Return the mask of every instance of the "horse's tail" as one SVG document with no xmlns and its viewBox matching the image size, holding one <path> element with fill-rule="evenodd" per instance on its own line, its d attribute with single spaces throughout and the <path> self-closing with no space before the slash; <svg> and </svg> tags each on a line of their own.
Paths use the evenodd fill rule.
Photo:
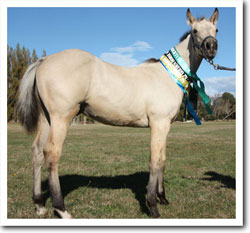
<svg viewBox="0 0 250 233">
<path fill-rule="evenodd" d="M 40 102 L 38 95 L 36 93 L 36 80 L 35 82 L 37 68 L 45 58 L 46 57 L 44 57 L 35 62 L 35 63 L 31 64 L 26 71 L 21 81 L 19 89 L 19 94 L 17 106 L 18 118 L 20 122 L 25 128 L 29 133 L 34 132 L 37 128 L 38 121 L 40 112 L 39 102 Z"/>
</svg>

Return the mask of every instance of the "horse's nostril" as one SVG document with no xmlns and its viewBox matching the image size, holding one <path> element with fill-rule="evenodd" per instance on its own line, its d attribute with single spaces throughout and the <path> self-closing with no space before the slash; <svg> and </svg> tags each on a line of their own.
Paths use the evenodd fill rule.
<svg viewBox="0 0 250 233">
<path fill-rule="evenodd" d="M 214 45 L 214 49 L 217 50 L 217 43 L 215 41 Z"/>
<path fill-rule="evenodd" d="M 209 43 L 206 43 L 206 49 L 209 50 L 211 49 L 209 48 L 211 48 Z"/>
</svg>

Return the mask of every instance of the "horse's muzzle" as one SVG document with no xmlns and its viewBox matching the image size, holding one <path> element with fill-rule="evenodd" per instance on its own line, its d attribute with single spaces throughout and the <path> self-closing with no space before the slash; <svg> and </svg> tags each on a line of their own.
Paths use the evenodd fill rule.
<svg viewBox="0 0 250 233">
<path fill-rule="evenodd" d="M 207 37 L 206 37 L 203 41 L 201 46 L 204 57 L 210 60 L 212 60 L 215 56 L 217 52 L 218 46 L 217 39 L 215 37 L 209 36 Z"/>
</svg>

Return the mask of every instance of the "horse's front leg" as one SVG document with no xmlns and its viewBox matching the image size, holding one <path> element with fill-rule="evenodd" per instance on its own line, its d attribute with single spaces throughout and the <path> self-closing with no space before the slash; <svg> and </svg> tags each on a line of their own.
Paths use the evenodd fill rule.
<svg viewBox="0 0 250 233">
<path fill-rule="evenodd" d="M 167 137 L 170 127 L 170 121 L 166 119 L 160 119 L 162 120 L 157 119 L 157 120 L 150 120 L 151 136 L 151 153 L 149 165 L 150 173 L 149 182 L 147 188 L 147 204 L 150 210 L 152 217 L 156 218 L 160 217 L 157 207 L 157 195 L 162 204 L 169 204 L 165 197 L 165 193 L 164 189 L 163 180 L 165 166 L 166 158 L 166 141 Z"/>
</svg>

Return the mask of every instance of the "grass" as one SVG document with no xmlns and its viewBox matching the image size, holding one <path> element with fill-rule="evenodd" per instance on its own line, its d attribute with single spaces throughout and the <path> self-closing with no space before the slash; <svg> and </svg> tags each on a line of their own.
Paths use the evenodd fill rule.
<svg viewBox="0 0 250 233">
<path fill-rule="evenodd" d="M 146 129 L 111 127 L 99 124 L 85 125 L 72 126 L 67 137 L 59 167 L 60 182 L 67 210 L 76 218 L 150 218 L 149 212 L 145 204 L 146 188 L 149 176 L 148 169 L 148 162 L 150 154 L 150 130 Z M 235 121 L 227 122 L 207 122 L 198 127 L 193 124 L 174 123 L 169 134 L 167 146 L 167 160 L 165 176 L 165 182 L 166 196 L 171 205 L 165 206 L 157 205 L 162 218 L 235 218 L 236 203 L 235 198 Z M 32 166 L 31 145 L 34 136 L 26 135 L 18 124 L 8 124 L 8 218 L 37 218 L 32 201 Z M 45 204 L 50 209 L 46 218 L 55 218 L 48 189 L 47 171 L 44 165 L 42 180 L 42 186 Z"/>
</svg>

